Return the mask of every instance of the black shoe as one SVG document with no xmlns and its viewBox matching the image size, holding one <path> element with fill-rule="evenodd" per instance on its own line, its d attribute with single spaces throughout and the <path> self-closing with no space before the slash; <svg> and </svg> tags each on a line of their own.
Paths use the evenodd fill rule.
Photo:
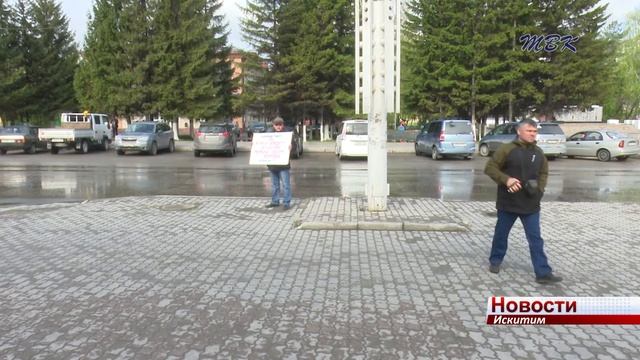
<svg viewBox="0 0 640 360">
<path fill-rule="evenodd" d="M 536 277 L 536 282 L 542 284 L 552 284 L 557 283 L 562 281 L 562 277 L 558 276 L 556 276 L 552 273 L 550 273 L 546 275 L 541 277 Z"/>
<path fill-rule="evenodd" d="M 500 271 L 500 265 L 491 265 L 489 266 L 489 270 L 491 273 L 498 274 Z"/>
<path fill-rule="evenodd" d="M 268 208 L 272 208 L 277 207 L 280 205 L 277 203 L 270 203 L 264 207 Z"/>
<path fill-rule="evenodd" d="M 285 211 L 290 209 L 291 207 L 291 205 L 289 204 L 284 204 L 283 209 L 284 211 L 285 209 Z"/>
</svg>

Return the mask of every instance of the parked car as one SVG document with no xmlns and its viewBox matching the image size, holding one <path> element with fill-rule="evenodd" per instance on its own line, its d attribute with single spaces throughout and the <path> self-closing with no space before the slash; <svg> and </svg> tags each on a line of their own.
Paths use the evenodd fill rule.
<svg viewBox="0 0 640 360">
<path fill-rule="evenodd" d="M 292 146 L 290 156 L 293 158 L 298 159 L 302 157 L 303 151 L 303 141 L 302 137 L 295 126 L 285 126 L 284 131 L 289 131 L 293 132 L 292 139 Z"/>
<path fill-rule="evenodd" d="M 538 134 L 536 138 L 537 144 L 543 151 L 546 157 L 551 160 L 563 155 L 566 153 L 566 136 L 558 123 L 545 122 L 538 124 Z"/>
<path fill-rule="evenodd" d="M 227 123 L 201 123 L 200 126 L 195 135 L 193 143 L 194 149 L 194 156 L 198 158 L 201 154 L 208 153 L 222 152 L 234 157 L 237 150 L 237 134 L 234 130 L 234 125 Z"/>
<path fill-rule="evenodd" d="M 566 141 L 566 155 L 570 158 L 577 157 L 595 157 L 601 161 L 609 161 L 612 157 L 624 162 L 629 156 L 639 154 L 640 148 L 638 140 L 633 138 L 626 134 L 610 130 L 588 130 L 576 133 L 570 136 Z"/>
<path fill-rule="evenodd" d="M 489 156 L 494 153 L 501 144 L 511 142 L 517 138 L 517 122 L 511 122 L 498 125 L 481 139 L 479 143 L 479 154 L 484 157 Z"/>
<path fill-rule="evenodd" d="M 10 150 L 21 150 L 29 154 L 33 154 L 40 150 L 47 150 L 47 143 L 44 141 L 40 141 L 38 137 L 38 127 L 26 124 L 20 124 L 22 125 L 17 125 L 0 128 L 0 154 L 5 155 Z"/>
<path fill-rule="evenodd" d="M 472 125 L 470 120 L 464 120 L 452 119 L 450 120 L 439 120 L 433 121 L 423 126 L 415 141 L 415 151 L 416 155 L 427 154 L 431 155 L 432 159 L 437 160 L 447 156 L 460 156 L 470 160 L 475 152 L 475 142 Z"/>
<path fill-rule="evenodd" d="M 547 158 L 554 159 L 562 155 L 566 152 L 565 135 L 558 123 L 538 123 L 538 133 L 536 138 L 537 144 L 543 151 Z M 509 123 L 501 124 L 497 126 L 483 137 L 479 143 L 479 152 L 481 156 L 489 156 L 494 153 L 501 144 L 511 142 L 517 138 L 517 122 L 511 122 Z"/>
<path fill-rule="evenodd" d="M 166 149 L 170 152 L 175 152 L 175 145 L 173 137 L 174 133 L 168 124 L 160 122 L 148 121 L 143 121 L 130 124 L 125 131 L 116 137 L 115 144 L 116 151 L 118 155 L 123 155 L 128 151 L 139 151 L 146 152 L 151 155 L 156 155 L 158 151 Z"/>
<path fill-rule="evenodd" d="M 267 128 L 265 124 L 260 122 L 256 122 L 249 125 L 247 131 L 249 140 L 251 140 L 254 133 L 262 133 L 267 131 Z"/>
<path fill-rule="evenodd" d="M 111 128 L 111 122 L 106 114 L 92 113 L 61 113 L 61 124 L 59 128 L 40 128 L 38 132 L 38 136 L 41 141 L 45 141 L 52 154 L 57 154 L 60 149 L 75 149 L 76 152 L 84 153 L 88 153 L 91 148 L 98 148 L 105 151 L 109 150 L 111 142 L 113 138 L 113 131 Z"/>
<path fill-rule="evenodd" d="M 342 122 L 342 127 L 340 132 L 336 139 L 336 144 L 335 153 L 341 159 L 348 157 L 368 157 L 368 120 L 346 120 Z"/>
</svg>

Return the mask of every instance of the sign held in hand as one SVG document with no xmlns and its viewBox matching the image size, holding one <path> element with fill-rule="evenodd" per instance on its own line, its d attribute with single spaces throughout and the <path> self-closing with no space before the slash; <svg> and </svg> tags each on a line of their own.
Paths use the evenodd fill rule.
<svg viewBox="0 0 640 360">
<path fill-rule="evenodd" d="M 250 156 L 250 165 L 287 165 L 289 162 L 290 148 L 293 132 L 270 132 L 268 133 L 257 133 L 253 134 L 252 144 Z"/>
</svg>

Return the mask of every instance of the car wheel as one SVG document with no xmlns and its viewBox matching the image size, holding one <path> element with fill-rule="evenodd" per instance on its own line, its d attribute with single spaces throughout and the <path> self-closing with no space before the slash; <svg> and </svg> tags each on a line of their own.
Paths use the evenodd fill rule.
<svg viewBox="0 0 640 360">
<path fill-rule="evenodd" d="M 551 161 L 553 161 L 557 159 L 557 156 L 547 156 L 547 159 Z"/>
<path fill-rule="evenodd" d="M 59 150 L 58 148 L 54 147 L 52 147 L 50 151 L 51 151 L 51 154 L 58 154 Z"/>
<path fill-rule="evenodd" d="M 200 151 L 195 150 L 194 152 L 194 156 L 196 157 L 200 157 L 201 155 Z"/>
<path fill-rule="evenodd" d="M 599 150 L 598 150 L 597 154 L 596 154 L 599 161 L 601 161 L 606 162 L 610 160 L 611 156 L 609 151 L 605 149 L 601 149 Z"/>
<path fill-rule="evenodd" d="M 570 159 L 575 159 L 575 156 L 571 155 L 568 155 L 567 158 Z"/>
<path fill-rule="evenodd" d="M 35 154 L 36 152 L 36 147 L 34 143 L 32 143 L 28 148 L 24 150 L 25 153 L 30 154 Z"/>
<path fill-rule="evenodd" d="M 83 154 L 87 154 L 89 151 L 89 145 L 88 141 L 84 140 L 83 140 L 81 144 L 81 151 Z"/>
<path fill-rule="evenodd" d="M 436 147 L 434 146 L 432 149 L 432 153 L 431 153 L 433 161 L 434 160 L 438 160 L 442 157 L 441 156 L 438 151 Z"/>
<path fill-rule="evenodd" d="M 418 148 L 418 144 L 416 142 L 414 146 L 415 154 L 416 156 L 420 156 L 421 154 Z"/>
<path fill-rule="evenodd" d="M 118 150 L 116 151 L 117 155 L 118 155 L 120 156 L 125 154 L 125 151 L 123 150 Z"/>
<path fill-rule="evenodd" d="M 470 154 L 465 156 L 464 157 L 465 160 L 470 160 L 472 159 L 472 155 Z"/>
<path fill-rule="evenodd" d="M 479 149 L 479 151 L 480 155 L 484 157 L 488 157 L 490 155 L 490 151 L 488 145 L 484 144 L 482 144 Z"/>
<path fill-rule="evenodd" d="M 169 145 L 169 149 L 168 147 L 169 153 L 171 153 L 175 152 L 175 144 L 174 140 L 170 140 Z"/>
<path fill-rule="evenodd" d="M 7 150 L 5 149 L 0 149 L 0 155 L 5 155 L 7 154 Z"/>
<path fill-rule="evenodd" d="M 110 147 L 110 141 L 106 138 L 104 138 L 103 141 L 103 150 L 105 151 L 109 151 Z"/>
<path fill-rule="evenodd" d="M 620 161 L 625 161 L 630 157 L 628 156 L 621 156 L 617 158 L 619 162 Z"/>
<path fill-rule="evenodd" d="M 149 151 L 149 154 L 153 156 L 157 155 L 158 151 L 157 143 L 155 142 L 153 142 Z"/>
</svg>

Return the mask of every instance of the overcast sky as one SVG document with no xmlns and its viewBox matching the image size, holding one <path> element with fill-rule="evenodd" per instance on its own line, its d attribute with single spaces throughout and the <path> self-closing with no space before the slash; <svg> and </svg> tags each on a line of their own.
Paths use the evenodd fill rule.
<svg viewBox="0 0 640 360">
<path fill-rule="evenodd" d="M 82 45 L 84 36 L 86 32 L 88 14 L 90 13 L 93 1 L 91 0 L 58 0 L 61 4 L 64 12 L 67 16 L 70 22 L 70 29 L 75 34 L 77 43 Z M 247 49 L 247 45 L 242 40 L 239 22 L 241 15 L 240 5 L 244 5 L 247 0 L 223 0 L 223 5 L 222 10 L 226 17 L 229 26 L 230 34 L 229 40 L 231 45 L 240 48 Z M 611 20 L 623 21 L 626 14 L 636 9 L 640 9 L 640 0 L 603 0 L 604 3 L 609 3 L 608 11 L 611 15 Z"/>
</svg>

